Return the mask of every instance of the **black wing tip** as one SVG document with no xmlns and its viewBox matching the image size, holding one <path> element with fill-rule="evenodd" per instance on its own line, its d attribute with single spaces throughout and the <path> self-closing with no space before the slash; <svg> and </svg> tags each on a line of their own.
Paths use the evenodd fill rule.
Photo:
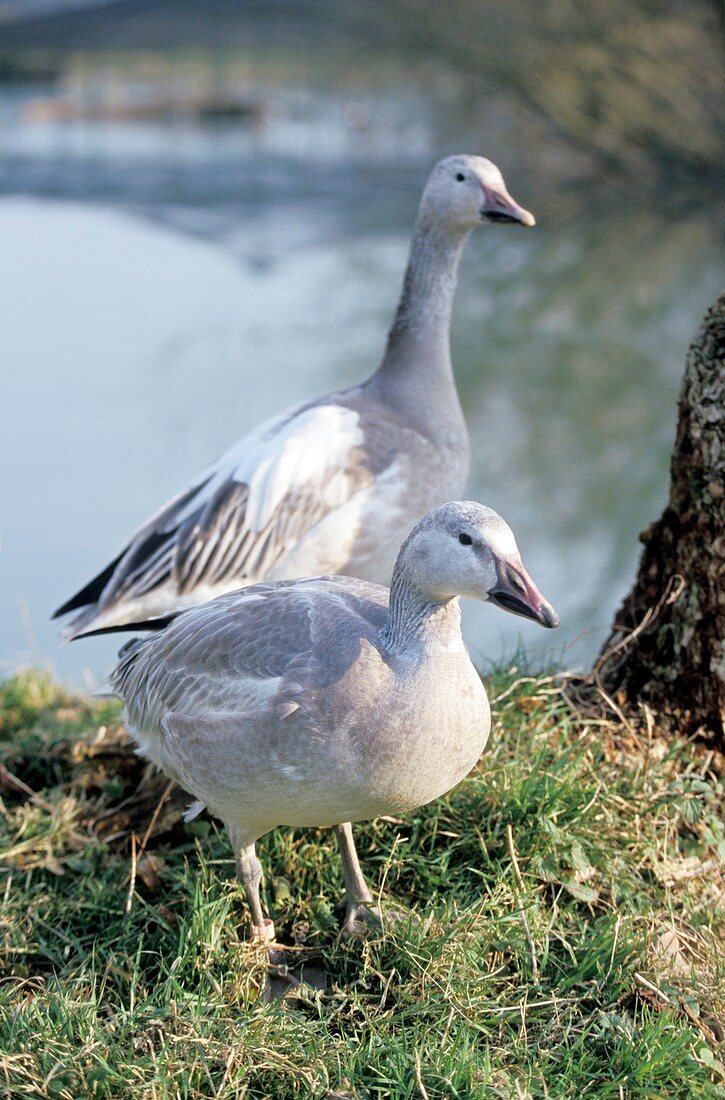
<svg viewBox="0 0 725 1100">
<path fill-rule="evenodd" d="M 80 610 L 90 606 L 97 602 L 123 556 L 122 552 L 87 584 L 77 592 L 51 615 L 52 620 L 63 617 L 73 611 Z"/>
<path fill-rule="evenodd" d="M 90 606 L 88 602 L 79 602 L 80 593 L 67 601 L 53 612 L 50 617 L 52 621 L 63 617 L 73 611 L 81 609 Z"/>
<path fill-rule="evenodd" d="M 182 613 L 177 612 L 169 615 L 147 620 L 117 624 L 85 630 L 80 630 L 69 639 L 73 641 L 83 638 L 122 632 L 139 631 L 157 632 L 164 629 Z"/>
</svg>

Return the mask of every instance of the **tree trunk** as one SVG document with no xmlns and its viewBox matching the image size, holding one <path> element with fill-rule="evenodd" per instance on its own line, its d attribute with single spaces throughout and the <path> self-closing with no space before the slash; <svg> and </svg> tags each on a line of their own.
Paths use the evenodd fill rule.
<svg viewBox="0 0 725 1100">
<path fill-rule="evenodd" d="M 644 547 L 636 583 L 616 615 L 612 633 L 602 651 L 590 682 L 613 709 L 628 710 L 647 703 L 660 725 L 712 737 L 722 746 L 725 711 L 725 293 L 709 311 L 688 352 L 684 381 L 679 401 L 679 423 L 672 459 L 669 501 L 661 518 L 639 535 Z"/>
</svg>

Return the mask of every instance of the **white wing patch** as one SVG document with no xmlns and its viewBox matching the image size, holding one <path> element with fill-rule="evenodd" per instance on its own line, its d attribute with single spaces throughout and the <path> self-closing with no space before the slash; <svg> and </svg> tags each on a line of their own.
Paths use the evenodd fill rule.
<svg viewBox="0 0 725 1100">
<path fill-rule="evenodd" d="M 345 471 L 351 452 L 365 441 L 359 422 L 359 416 L 354 410 L 335 405 L 325 405 L 312 408 L 295 417 L 279 431 L 258 441 L 248 437 L 244 442 L 244 455 L 234 468 L 234 479 L 249 485 L 249 497 L 246 510 L 247 525 L 254 532 L 264 531 L 282 500 L 297 489 L 319 484 L 320 496 L 333 506 L 339 500 L 341 485 L 334 486 L 336 478 L 348 483 Z"/>
<path fill-rule="evenodd" d="M 385 579 L 389 582 L 396 556 L 405 533 L 406 490 L 408 485 L 407 468 L 403 461 L 392 462 L 388 469 L 352 494 L 344 492 L 330 508 L 329 512 L 282 557 L 269 572 L 267 580 L 280 580 L 289 577 L 325 575 L 342 572 L 377 583 Z"/>
<path fill-rule="evenodd" d="M 202 499 L 208 501 L 225 482 L 232 480 L 250 487 L 245 512 L 245 526 L 255 533 L 263 530 L 286 495 L 310 485 L 319 485 L 322 498 L 331 497 L 333 506 L 340 499 L 340 477 L 346 481 L 345 470 L 351 451 L 364 443 L 364 436 L 357 411 L 339 405 L 328 404 L 313 407 L 297 414 L 290 410 L 266 421 L 235 444 L 191 483 L 185 492 L 204 483 Z M 175 527 L 182 525 L 199 507 L 200 499 L 197 495 L 184 507 L 174 512 L 172 522 Z M 166 505 L 155 514 L 165 511 Z"/>
</svg>

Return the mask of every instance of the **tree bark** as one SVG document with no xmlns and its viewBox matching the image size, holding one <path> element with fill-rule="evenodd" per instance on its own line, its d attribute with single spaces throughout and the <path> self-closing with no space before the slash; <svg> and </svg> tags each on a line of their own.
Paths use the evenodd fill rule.
<svg viewBox="0 0 725 1100">
<path fill-rule="evenodd" d="M 639 536 L 644 546 L 636 582 L 615 617 L 614 625 L 589 681 L 614 710 L 631 710 L 647 703 L 660 725 L 710 737 L 723 746 L 725 711 L 725 293 L 708 312 L 689 349 L 679 404 L 679 423 L 672 459 L 669 501 L 661 518 Z"/>
</svg>

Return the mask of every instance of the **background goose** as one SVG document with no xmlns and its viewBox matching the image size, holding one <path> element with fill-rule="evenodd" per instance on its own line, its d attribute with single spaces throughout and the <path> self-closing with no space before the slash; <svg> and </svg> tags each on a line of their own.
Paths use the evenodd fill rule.
<svg viewBox="0 0 725 1100">
<path fill-rule="evenodd" d="M 259 893 L 261 869 L 255 853 L 255 840 L 276 826 L 336 826 L 341 849 L 346 890 L 345 932 L 353 931 L 357 921 L 370 916 L 371 895 L 362 876 L 349 822 L 409 810 L 435 799 L 457 784 L 476 763 L 490 732 L 490 713 L 485 690 L 463 646 L 458 595 L 487 600 L 553 628 L 559 620 L 525 571 L 511 530 L 495 512 L 473 502 L 448 503 L 423 517 L 400 548 L 390 589 L 347 577 L 329 577 L 249 586 L 179 615 L 164 631 L 127 644 L 111 677 L 111 687 L 125 702 L 127 721 L 143 752 L 227 825 L 258 938 L 274 938 L 274 927 L 263 915 Z"/>
<path fill-rule="evenodd" d="M 54 613 L 56 617 L 76 612 L 67 629 L 70 637 L 145 624 L 258 580 L 340 573 L 388 584 L 399 543 L 416 518 L 429 509 L 463 492 L 468 470 L 468 437 L 453 376 L 449 348 L 449 323 L 460 255 L 471 230 L 483 224 L 508 221 L 531 227 L 535 218 L 512 199 L 496 166 L 480 156 L 451 156 L 437 163 L 423 192 L 399 303 L 380 368 L 363 384 L 298 406 L 250 433 L 151 518 L 106 568 Z"/>
</svg>

